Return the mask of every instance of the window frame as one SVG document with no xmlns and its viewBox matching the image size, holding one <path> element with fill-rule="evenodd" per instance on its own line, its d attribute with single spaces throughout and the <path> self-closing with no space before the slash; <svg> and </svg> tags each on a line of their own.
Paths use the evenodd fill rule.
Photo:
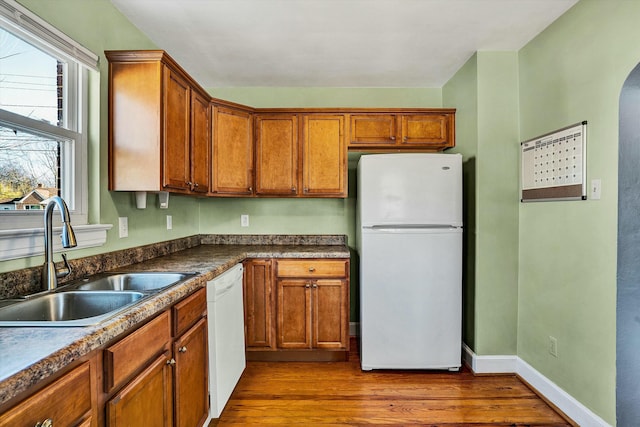
<svg viewBox="0 0 640 427">
<path fill-rule="evenodd" d="M 113 225 L 88 224 L 88 208 L 89 204 L 88 183 L 88 151 L 89 73 L 94 71 L 99 73 L 98 56 L 14 0 L 0 0 L 0 27 L 66 64 L 66 72 L 65 127 L 60 127 L 41 121 L 32 119 L 0 108 L 0 125 L 61 141 L 70 141 L 70 146 L 63 150 L 61 174 L 63 186 L 73 184 L 73 192 L 65 194 L 65 198 L 69 203 L 71 219 L 78 241 L 77 249 L 103 245 L 106 241 L 106 233 Z M 43 210 L 38 210 L 20 212 L 3 210 L 0 214 L 0 261 L 27 257 L 42 254 L 43 242 Z M 53 241 L 56 251 L 60 246 L 59 241 Z M 57 210 L 53 214 L 59 218 Z"/>
</svg>

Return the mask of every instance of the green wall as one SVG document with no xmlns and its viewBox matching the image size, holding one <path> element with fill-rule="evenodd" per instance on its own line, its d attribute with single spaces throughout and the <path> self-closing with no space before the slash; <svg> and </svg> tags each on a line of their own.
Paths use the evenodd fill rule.
<svg viewBox="0 0 640 427">
<path fill-rule="evenodd" d="M 463 157 L 464 244 L 463 253 L 463 341 L 475 352 L 475 328 L 476 320 L 475 316 L 476 268 L 476 226 L 477 206 L 476 202 L 477 182 L 478 130 L 478 79 L 477 54 L 474 54 L 443 87 L 443 107 L 456 108 L 456 147 L 450 151 L 460 153 Z"/>
<path fill-rule="evenodd" d="M 214 97 L 258 108 L 337 107 L 403 107 L 407 108 L 442 107 L 442 92 L 440 88 L 333 88 L 325 87 L 321 88 L 289 87 L 237 87 L 233 88 L 212 88 L 208 90 Z"/>
<path fill-rule="evenodd" d="M 587 161 L 587 184 L 593 178 L 602 178 L 602 199 L 577 202 L 556 202 L 520 205 L 520 245 L 518 355 L 608 422 L 615 424 L 616 276 L 618 113 L 620 91 L 626 78 L 640 60 L 638 45 L 640 38 L 640 2 L 631 0 L 606 1 L 582 0 L 519 52 L 520 104 L 521 139 L 525 140 L 561 127 L 584 120 L 588 120 Z M 547 350 L 549 335 L 558 339 L 558 358 L 552 357 Z"/>
<path fill-rule="evenodd" d="M 443 88 L 443 104 L 457 107 L 457 150 L 463 154 L 465 161 L 466 257 L 464 304 L 464 341 L 478 355 L 517 354 L 518 257 L 518 93 L 517 54 L 513 52 L 477 52 Z"/>
</svg>

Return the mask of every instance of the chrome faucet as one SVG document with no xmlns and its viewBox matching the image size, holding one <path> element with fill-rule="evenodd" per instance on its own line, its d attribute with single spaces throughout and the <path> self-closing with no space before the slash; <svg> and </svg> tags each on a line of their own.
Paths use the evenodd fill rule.
<svg viewBox="0 0 640 427">
<path fill-rule="evenodd" d="M 71 273 L 71 268 L 69 265 L 65 254 L 62 254 L 64 264 L 64 268 L 58 270 L 53 260 L 52 225 L 52 221 L 53 211 L 56 205 L 61 213 L 62 225 L 62 231 L 61 238 L 63 248 L 71 248 L 77 246 L 75 234 L 70 223 L 70 216 L 68 208 L 66 204 L 62 198 L 58 196 L 53 196 L 45 208 L 44 217 L 44 244 L 45 260 L 42 277 L 43 283 L 49 291 L 57 288 L 57 279 L 67 276 Z"/>
</svg>

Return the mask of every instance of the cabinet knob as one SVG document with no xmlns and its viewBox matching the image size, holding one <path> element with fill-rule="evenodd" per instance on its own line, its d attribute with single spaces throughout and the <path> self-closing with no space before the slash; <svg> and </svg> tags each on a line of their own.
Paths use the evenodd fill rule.
<svg viewBox="0 0 640 427">
<path fill-rule="evenodd" d="M 312 288 L 316 289 L 317 287 L 318 289 L 318 286 L 315 282 L 312 286 Z"/>
<path fill-rule="evenodd" d="M 185 346 L 183 346 L 179 348 L 178 351 L 178 352 L 182 353 L 186 353 L 187 351 L 187 347 Z"/>
<path fill-rule="evenodd" d="M 294 185 L 291 189 L 291 190 L 294 194 L 296 192 L 296 188 Z"/>
<path fill-rule="evenodd" d="M 253 190 L 252 186 L 251 188 L 250 186 L 248 189 L 249 192 L 252 192 Z"/>
<path fill-rule="evenodd" d="M 408 138 L 409 137 L 405 136 L 404 135 L 403 142 L 406 142 Z"/>
<path fill-rule="evenodd" d="M 174 358 L 172 358 L 165 363 L 168 365 L 174 366 L 176 363 L 176 362 Z"/>
<path fill-rule="evenodd" d="M 45 421 L 39 422 L 34 426 L 36 427 L 53 427 L 53 423 L 52 419 L 46 419 Z"/>
<path fill-rule="evenodd" d="M 310 283 L 306 283 L 305 286 L 305 288 L 310 288 L 311 286 L 311 284 Z"/>
<path fill-rule="evenodd" d="M 395 136 L 394 136 L 390 136 L 390 140 L 394 140 L 395 142 L 396 138 Z"/>
<path fill-rule="evenodd" d="M 315 270 L 315 267 L 309 267 L 309 272 L 315 272 L 316 268 Z"/>
</svg>

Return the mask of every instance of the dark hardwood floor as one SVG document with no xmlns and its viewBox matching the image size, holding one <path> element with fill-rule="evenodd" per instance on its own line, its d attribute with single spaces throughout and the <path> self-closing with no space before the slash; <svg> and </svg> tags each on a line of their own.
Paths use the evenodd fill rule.
<svg viewBox="0 0 640 427">
<path fill-rule="evenodd" d="M 361 371 L 357 351 L 352 351 L 349 362 L 312 363 L 308 362 L 248 362 L 246 370 L 219 420 L 214 420 L 209 426 L 275 425 L 336 426 L 352 425 L 441 426 L 566 426 L 576 425 L 564 418 L 514 375 L 474 376 L 467 367 L 458 373 L 429 371 Z M 357 343 L 352 341 L 352 349 L 357 350 Z"/>
</svg>

